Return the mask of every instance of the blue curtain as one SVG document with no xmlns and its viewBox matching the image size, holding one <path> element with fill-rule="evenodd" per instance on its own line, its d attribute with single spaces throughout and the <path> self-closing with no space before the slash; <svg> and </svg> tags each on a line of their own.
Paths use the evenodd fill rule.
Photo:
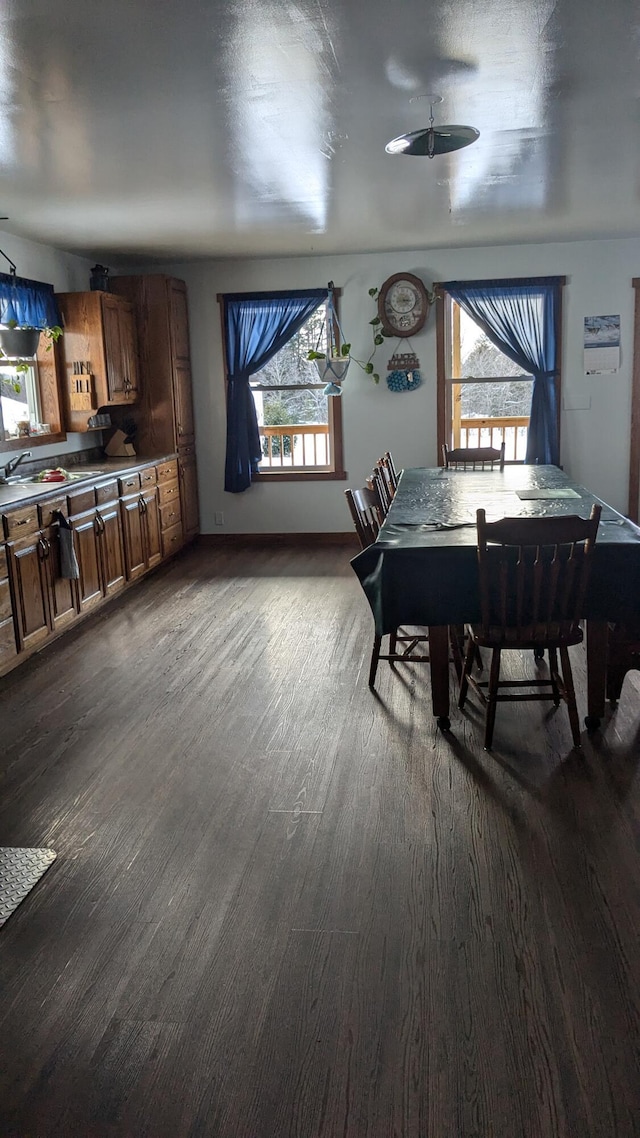
<svg viewBox="0 0 640 1138">
<path fill-rule="evenodd" d="M 224 329 L 228 376 L 227 403 L 227 441 L 225 475 L 225 490 L 235 493 L 248 489 L 262 456 L 255 407 L 249 383 L 251 375 L 260 370 L 292 337 L 327 297 L 329 292 L 325 289 L 305 291 L 224 295 Z"/>
<path fill-rule="evenodd" d="M 13 320 L 20 326 L 27 326 L 41 329 L 61 325 L 62 321 L 54 293 L 53 285 L 30 280 L 7 274 L 0 274 L 0 323 L 6 324 Z"/>
<path fill-rule="evenodd" d="M 533 391 L 525 462 L 531 464 L 559 464 L 558 412 L 556 383 L 557 369 L 556 355 L 560 331 L 560 303 L 563 278 L 552 277 L 464 282 L 446 282 L 441 286 L 483 330 L 491 342 L 516 364 L 533 375 Z"/>
</svg>

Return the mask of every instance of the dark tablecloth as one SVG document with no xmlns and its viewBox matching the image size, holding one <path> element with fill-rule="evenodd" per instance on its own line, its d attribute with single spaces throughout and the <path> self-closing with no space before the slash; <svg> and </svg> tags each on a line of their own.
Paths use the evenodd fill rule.
<svg viewBox="0 0 640 1138">
<path fill-rule="evenodd" d="M 573 514 L 588 518 L 593 502 L 601 502 L 603 508 L 584 615 L 586 619 L 631 622 L 640 620 L 640 529 L 554 466 L 515 466 L 500 471 L 457 471 L 440 468 L 416 468 L 403 471 L 394 501 L 376 543 L 357 555 L 351 562 L 370 604 L 378 636 L 388 634 L 400 625 L 445 625 L 476 621 L 480 618 L 476 544 L 476 509 L 483 506 L 489 522 L 504 517 L 537 517 Z M 560 491 L 573 490 L 579 497 L 522 500 L 516 491 Z"/>
</svg>

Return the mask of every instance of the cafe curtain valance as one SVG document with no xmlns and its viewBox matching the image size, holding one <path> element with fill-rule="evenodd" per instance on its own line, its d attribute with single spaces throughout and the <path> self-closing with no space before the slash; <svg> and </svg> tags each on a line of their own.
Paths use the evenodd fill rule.
<svg viewBox="0 0 640 1138">
<path fill-rule="evenodd" d="M 249 383 L 250 377 L 264 367 L 301 327 L 316 309 L 327 299 L 328 289 L 304 291 L 222 295 L 227 369 L 227 440 L 225 474 L 225 490 L 236 494 L 248 489 L 262 457 L 255 406 Z"/>
<path fill-rule="evenodd" d="M 559 465 L 558 412 L 556 378 L 558 373 L 556 356 L 559 339 L 560 305 L 563 278 L 550 277 L 466 282 L 446 282 L 441 286 L 483 330 L 491 342 L 511 360 L 533 376 L 533 391 L 525 463 Z"/>
<path fill-rule="evenodd" d="M 0 274 L 0 324 L 7 324 L 14 321 L 17 326 L 38 328 L 42 329 L 61 325 L 62 321 L 52 285 L 19 277 L 12 274 Z"/>
</svg>

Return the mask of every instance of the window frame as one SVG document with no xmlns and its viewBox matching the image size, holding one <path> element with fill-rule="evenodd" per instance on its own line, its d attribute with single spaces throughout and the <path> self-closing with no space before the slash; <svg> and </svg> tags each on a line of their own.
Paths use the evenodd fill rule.
<svg viewBox="0 0 640 1138">
<path fill-rule="evenodd" d="M 333 457 L 333 470 L 312 468 L 306 469 L 276 468 L 259 469 L 252 474 L 252 483 L 307 481 L 345 481 L 349 477 L 344 467 L 344 443 L 342 409 L 342 396 L 337 397 L 328 397 L 328 417 L 329 435 Z M 224 294 L 217 294 L 220 311 L 222 352 L 225 382 L 225 406 L 227 401 L 228 383 L 228 363 L 226 354 L 225 331 Z M 342 292 L 341 288 L 333 288 L 334 309 L 337 309 Z M 339 336 L 337 323 L 334 323 L 336 342 Z M 281 293 L 287 290 L 273 290 Z M 269 388 L 269 390 L 278 390 L 278 388 Z"/>
<path fill-rule="evenodd" d="M 443 467 L 444 461 L 442 449 L 445 442 L 449 445 L 451 418 L 449 414 L 447 385 L 451 382 L 447 376 L 447 364 L 448 336 L 446 316 L 446 305 L 451 298 L 442 282 L 434 282 L 436 317 L 436 365 L 437 387 L 436 421 L 437 431 L 437 464 Z M 566 277 L 559 277 L 560 288 L 560 307 L 556 343 L 555 368 L 556 410 L 559 453 L 561 446 L 562 335 L 563 317 L 563 289 L 566 284 Z M 511 283 L 514 287 L 523 282 L 523 277 L 506 278 L 503 284 Z M 509 460 L 506 465 L 522 465 L 525 460 Z M 492 382 L 484 377 L 477 382 Z M 532 278 L 524 278 L 528 284 Z M 471 284 L 475 281 L 470 279 L 467 283 Z"/>
<path fill-rule="evenodd" d="M 49 423 L 51 430 L 47 433 L 0 440 L 0 453 L 57 443 L 65 441 L 67 437 L 63 419 L 63 408 L 60 378 L 62 374 L 60 347 L 59 343 L 50 343 L 46 337 L 41 336 L 35 359 L 35 378 L 40 406 L 41 422 Z"/>
</svg>

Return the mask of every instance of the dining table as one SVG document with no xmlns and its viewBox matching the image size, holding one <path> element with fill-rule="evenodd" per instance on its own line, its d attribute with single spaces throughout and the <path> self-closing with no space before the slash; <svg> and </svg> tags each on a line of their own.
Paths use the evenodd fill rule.
<svg viewBox="0 0 640 1138">
<path fill-rule="evenodd" d="M 397 489 L 376 542 L 362 551 L 351 561 L 371 608 L 377 636 L 385 636 L 404 626 L 428 627 L 433 713 L 442 729 L 449 729 L 449 628 L 480 620 L 476 516 L 477 508 L 484 508 L 488 520 L 576 515 L 587 518 L 594 503 L 600 503 L 602 510 L 584 607 L 587 659 L 587 728 L 597 729 L 605 711 L 607 640 L 609 624 L 637 625 L 640 620 L 640 528 L 554 465 L 512 465 L 490 469 L 407 468 L 401 473 Z"/>
</svg>

